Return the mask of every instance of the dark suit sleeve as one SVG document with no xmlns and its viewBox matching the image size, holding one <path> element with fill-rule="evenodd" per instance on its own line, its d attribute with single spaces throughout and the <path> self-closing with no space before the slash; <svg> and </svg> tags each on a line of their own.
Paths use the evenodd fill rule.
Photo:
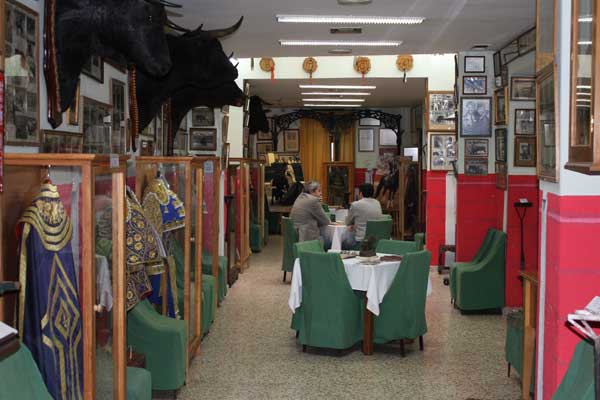
<svg viewBox="0 0 600 400">
<path fill-rule="evenodd" d="M 327 215 L 323 209 L 319 200 L 318 199 L 312 203 L 311 209 L 311 213 L 315 218 L 317 221 L 319 227 L 324 226 L 325 226 L 331 223 L 331 220 Z"/>
</svg>

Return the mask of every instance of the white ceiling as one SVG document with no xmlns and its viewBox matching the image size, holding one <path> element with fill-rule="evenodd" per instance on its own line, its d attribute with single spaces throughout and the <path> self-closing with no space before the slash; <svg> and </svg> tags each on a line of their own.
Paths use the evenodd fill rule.
<svg viewBox="0 0 600 400">
<path fill-rule="evenodd" d="M 316 56 L 327 55 L 328 48 L 280 47 L 278 39 L 400 40 L 404 43 L 398 48 L 361 48 L 353 50 L 353 55 L 451 53 L 468 50 L 477 44 L 488 44 L 493 49 L 497 49 L 516 36 L 535 25 L 535 0 L 374 0 L 370 5 L 354 6 L 339 6 L 336 0 L 171 0 L 181 4 L 184 8 L 173 10 L 182 17 L 171 17 L 176 23 L 191 28 L 204 23 L 204 29 L 221 28 L 232 25 L 240 16 L 244 16 L 244 23 L 237 33 L 222 41 L 226 54 L 234 50 L 236 58 L 253 57 Z M 275 21 L 275 14 L 314 14 L 396 16 L 426 17 L 422 25 L 388 26 L 363 26 L 363 35 L 346 34 L 330 35 L 328 24 L 282 24 Z"/>
<path fill-rule="evenodd" d="M 365 98 L 365 102 L 361 103 L 363 108 L 383 108 L 407 106 L 412 106 L 422 102 L 425 97 L 426 84 L 425 79 L 419 78 L 409 79 L 404 84 L 402 79 L 392 78 L 368 78 L 368 84 L 378 87 L 374 90 L 360 90 L 360 92 L 372 92 L 370 96 L 351 96 L 355 98 Z M 264 79 L 260 80 L 249 80 L 251 87 L 251 94 L 260 96 L 263 100 L 272 105 L 264 108 L 275 107 L 302 107 L 301 92 L 330 91 L 318 89 L 299 89 L 298 84 L 308 84 L 306 79 L 299 80 L 293 79 L 279 79 L 275 83 L 269 80 Z M 346 79 L 323 79 L 313 80 L 312 84 L 327 85 L 361 85 L 363 81 L 359 78 L 350 78 Z M 333 97 L 335 96 L 306 96 L 312 98 Z"/>
</svg>

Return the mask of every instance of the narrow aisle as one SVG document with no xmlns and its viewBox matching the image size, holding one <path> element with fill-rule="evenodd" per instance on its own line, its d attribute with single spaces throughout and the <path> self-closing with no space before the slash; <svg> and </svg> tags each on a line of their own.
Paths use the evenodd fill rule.
<svg viewBox="0 0 600 400">
<path fill-rule="evenodd" d="M 221 307 L 217 309 L 215 322 L 201 346 L 201 352 L 191 365 L 186 386 L 180 392 L 179 399 L 313 399 L 346 398 L 393 399 L 484 399 L 488 400 L 517 399 L 521 396 L 515 371 L 507 378 L 504 358 L 505 318 L 500 316 L 463 316 L 450 305 L 448 289 L 436 272 L 432 273 L 433 295 L 427 299 L 427 318 L 429 331 L 424 337 L 425 352 L 418 351 L 418 343 L 407 344 L 407 356 L 402 359 L 396 346 L 377 347 L 374 356 L 365 356 L 358 350 L 341 357 L 302 352 L 290 327 L 291 313 L 287 304 L 291 284 L 282 284 L 281 259 L 281 236 L 270 236 L 269 245 L 260 253 L 252 256 L 251 265 L 230 290 Z"/>
</svg>

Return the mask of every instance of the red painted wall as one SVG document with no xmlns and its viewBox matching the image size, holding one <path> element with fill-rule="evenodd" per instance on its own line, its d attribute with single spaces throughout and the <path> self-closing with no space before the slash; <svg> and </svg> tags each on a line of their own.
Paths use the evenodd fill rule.
<svg viewBox="0 0 600 400">
<path fill-rule="evenodd" d="M 544 399 L 550 399 L 566 372 L 576 344 L 581 341 L 581 337 L 572 330 L 566 320 L 567 314 L 584 307 L 598 292 L 600 285 L 600 254 L 597 250 L 600 233 L 600 196 L 559 196 L 548 193 L 546 228 L 546 248 L 539 251 L 546 251 L 546 276 L 544 356 Z"/>
<path fill-rule="evenodd" d="M 532 271 L 538 271 L 538 256 L 539 224 L 538 203 L 538 181 L 536 176 L 512 175 L 508 177 L 507 229 L 506 279 L 506 289 L 505 293 L 506 307 L 522 307 L 522 284 L 519 278 L 520 266 L 521 244 L 520 222 L 513 204 L 521 198 L 526 198 L 532 203 L 532 207 L 527 209 L 524 221 L 525 270 Z"/>
<path fill-rule="evenodd" d="M 438 258 L 437 256 L 440 244 L 445 244 L 445 227 L 446 205 L 446 179 L 447 171 L 427 171 L 425 176 L 426 198 L 426 247 L 432 254 L 431 265 L 438 265 Z"/>
<path fill-rule="evenodd" d="M 495 188 L 495 174 L 490 174 L 486 176 L 467 176 L 459 173 L 457 189 L 457 203 L 456 256 L 457 261 L 468 261 L 472 259 L 482 242 L 488 228 L 493 228 L 502 230 L 504 191 Z"/>
</svg>

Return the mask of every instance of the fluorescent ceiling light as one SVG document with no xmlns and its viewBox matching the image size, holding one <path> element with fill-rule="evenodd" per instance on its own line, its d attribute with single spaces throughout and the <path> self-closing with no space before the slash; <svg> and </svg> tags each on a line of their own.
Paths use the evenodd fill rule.
<svg viewBox="0 0 600 400">
<path fill-rule="evenodd" d="M 359 104 L 317 104 L 307 103 L 302 106 L 309 107 L 341 107 L 345 108 L 350 107 L 360 107 L 363 105 Z"/>
<path fill-rule="evenodd" d="M 585 96 L 590 97 L 591 95 L 591 93 L 589 92 L 576 92 L 576 95 L 579 96 Z"/>
<path fill-rule="evenodd" d="M 593 22 L 593 18 L 590 16 L 585 16 L 587 17 L 582 17 L 578 18 L 578 22 L 586 23 L 590 23 Z"/>
<path fill-rule="evenodd" d="M 283 39 L 279 40 L 280 46 L 339 46 L 362 47 L 398 47 L 403 43 L 400 41 L 358 41 L 336 40 L 289 40 Z"/>
<path fill-rule="evenodd" d="M 578 41 L 578 45 L 591 45 L 593 44 L 592 41 Z"/>
<path fill-rule="evenodd" d="M 305 89 L 338 89 L 361 90 L 372 90 L 376 89 L 376 86 L 372 86 L 352 85 L 304 85 L 300 84 L 298 88 Z"/>
<path fill-rule="evenodd" d="M 350 99 L 330 98 L 305 98 L 307 99 L 302 99 L 303 102 L 348 102 L 352 103 L 359 102 L 363 102 L 366 100 L 364 99 Z"/>
<path fill-rule="evenodd" d="M 591 102 L 591 99 L 577 99 L 577 102 Z"/>
<path fill-rule="evenodd" d="M 397 25 L 406 25 L 421 24 L 425 18 L 419 17 L 400 17 L 378 16 L 360 16 L 322 15 L 276 15 L 277 22 L 284 23 L 303 23 L 326 24 L 374 24 Z"/>
<path fill-rule="evenodd" d="M 591 90 L 591 85 L 576 85 L 577 89 L 586 89 Z"/>
<path fill-rule="evenodd" d="M 367 96 L 372 94 L 368 92 L 302 92 L 301 94 L 302 96 L 311 95 L 318 95 L 316 96 L 322 95 L 329 96 L 333 95 L 338 96 Z"/>
</svg>

